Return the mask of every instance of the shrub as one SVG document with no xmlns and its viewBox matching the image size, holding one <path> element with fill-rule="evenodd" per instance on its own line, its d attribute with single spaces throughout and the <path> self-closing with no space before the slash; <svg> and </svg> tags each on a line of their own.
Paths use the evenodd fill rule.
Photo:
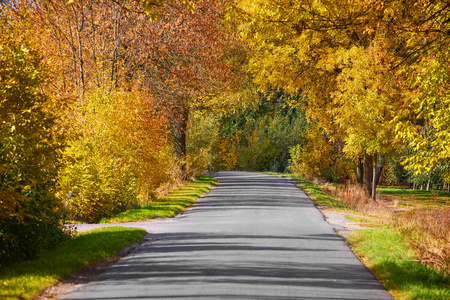
<svg viewBox="0 0 450 300">
<path fill-rule="evenodd" d="M 377 202 L 373 202 L 371 198 L 363 187 L 355 184 L 345 184 L 345 185 L 334 187 L 336 188 L 332 189 L 325 187 L 325 191 L 342 202 L 358 211 L 369 214 L 382 214 L 388 216 L 392 214 L 393 210 L 385 205 L 379 200 Z"/>
<path fill-rule="evenodd" d="M 216 171 L 218 168 L 217 159 L 218 161 L 218 151 L 224 151 L 222 147 L 218 146 L 221 142 L 218 137 L 219 127 L 218 118 L 214 116 L 210 116 L 196 112 L 189 119 L 187 138 L 186 172 L 188 178 L 195 177 L 206 172 Z"/>
<path fill-rule="evenodd" d="M 45 66 L 41 62 L 39 54 L 8 31 L 8 21 L 0 18 L 0 181 L 0 263 L 7 263 L 19 259 L 26 259 L 34 257 L 40 250 L 50 248 L 62 240 L 65 236 L 59 223 L 58 202 L 54 194 L 56 186 L 56 180 L 59 167 L 60 151 L 62 147 L 60 130 L 57 126 L 56 118 L 51 109 L 51 99 L 41 91 L 47 82 Z"/>
<path fill-rule="evenodd" d="M 310 126 L 304 135 L 304 142 L 290 148 L 290 164 L 289 169 L 292 173 L 300 175 L 304 178 L 311 180 L 315 178 L 319 178 L 334 182 L 345 182 L 354 175 L 354 163 L 344 156 L 340 144 L 326 136 L 322 129 L 315 124 L 310 124 Z"/>
<path fill-rule="evenodd" d="M 83 106 L 71 120 L 71 141 L 64 155 L 65 166 L 60 174 L 60 186 L 59 197 L 64 200 L 71 190 L 72 194 L 68 207 L 69 217 L 77 220 L 96 222 L 102 218 L 110 216 L 133 206 L 147 201 L 157 187 L 169 179 L 174 166 L 166 136 L 167 117 L 160 110 L 156 102 L 147 94 L 136 91 L 104 91 L 99 89 L 88 93 Z"/>
<path fill-rule="evenodd" d="M 415 250 L 417 258 L 419 261 L 433 266 L 438 269 L 442 270 L 450 275 L 450 209 L 446 208 L 439 209 L 423 209 L 404 213 L 400 215 L 395 219 L 394 223 L 400 232 L 406 236 L 408 241 Z"/>
</svg>

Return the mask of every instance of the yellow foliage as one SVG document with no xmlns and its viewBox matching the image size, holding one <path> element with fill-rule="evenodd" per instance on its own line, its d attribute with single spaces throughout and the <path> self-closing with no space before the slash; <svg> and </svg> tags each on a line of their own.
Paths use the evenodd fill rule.
<svg viewBox="0 0 450 300">
<path fill-rule="evenodd" d="M 332 95 L 334 106 L 335 123 L 339 125 L 343 134 L 343 139 L 345 143 L 344 151 L 353 156 L 360 156 L 364 151 L 372 155 L 392 152 L 400 141 L 396 138 L 395 125 L 396 119 L 403 116 L 405 102 L 402 97 L 400 86 L 402 77 L 391 71 L 393 63 L 386 40 L 382 38 L 376 40 L 367 48 L 353 46 L 349 49 L 342 49 L 336 53 L 333 60 L 341 65 L 342 71 L 337 77 L 336 91 Z"/>
<path fill-rule="evenodd" d="M 304 136 L 304 144 L 295 146 L 290 149 L 291 158 L 289 170 L 295 174 L 298 174 L 307 179 L 322 178 L 334 181 L 344 181 L 350 178 L 354 175 L 353 167 L 353 163 L 344 156 L 338 144 L 329 139 L 323 131 L 313 123 Z"/>
<path fill-rule="evenodd" d="M 18 259 L 31 258 L 42 249 L 46 249 L 59 242 L 63 236 L 61 227 L 59 223 L 58 202 L 54 194 L 61 150 L 63 146 L 61 133 L 58 124 L 59 120 L 54 112 L 49 109 L 52 100 L 43 91 L 49 80 L 47 76 L 46 67 L 37 51 L 20 36 L 16 36 L 10 32 L 11 23 L 9 19 L 0 14 L 0 153 L 0 263 Z"/>
<path fill-rule="evenodd" d="M 411 93 L 407 99 L 412 109 L 414 120 L 400 120 L 396 128 L 399 136 L 412 150 L 413 154 L 404 160 L 404 163 L 408 169 L 414 170 L 414 175 L 425 174 L 429 174 L 439 163 L 448 163 L 450 156 L 450 70 L 448 63 L 448 59 L 450 52 L 448 49 L 442 53 L 436 54 L 433 50 L 429 56 L 417 64 L 420 71 L 413 80 L 411 84 L 418 87 L 417 93 Z M 446 173 L 443 178 L 450 183 L 450 173 Z"/>
<path fill-rule="evenodd" d="M 237 151 L 237 145 L 240 139 L 238 135 L 231 137 L 220 137 L 218 144 L 218 158 L 219 164 L 223 165 L 226 170 L 232 170 L 236 169 L 238 162 L 239 155 Z"/>
<path fill-rule="evenodd" d="M 87 97 L 85 107 L 72 119 L 73 125 L 73 139 L 65 154 L 66 164 L 61 176 L 60 198 L 64 199 L 69 191 L 73 192 L 69 208 L 73 217 L 94 221 L 98 219 L 129 207 L 148 197 L 158 186 L 172 176 L 171 172 L 174 170 L 173 159 L 166 137 L 166 118 L 163 114 L 147 95 L 135 92 L 107 92 L 97 91 Z"/>
</svg>

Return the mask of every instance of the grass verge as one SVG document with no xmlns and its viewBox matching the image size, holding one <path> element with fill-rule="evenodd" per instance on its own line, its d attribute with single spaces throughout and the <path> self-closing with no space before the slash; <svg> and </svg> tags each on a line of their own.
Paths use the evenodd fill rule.
<svg viewBox="0 0 450 300">
<path fill-rule="evenodd" d="M 271 173 L 266 173 L 268 174 L 279 175 L 277 176 L 287 177 L 292 179 L 296 182 L 298 187 L 304 191 L 315 203 L 322 206 L 326 206 L 329 208 L 337 210 L 352 210 L 352 207 L 342 202 L 338 201 L 332 196 L 325 192 L 322 186 L 313 183 L 309 181 L 305 180 L 298 176 L 293 174 Z"/>
<path fill-rule="evenodd" d="M 392 201 L 394 200 L 398 200 L 398 207 L 403 208 L 428 208 L 445 207 L 450 208 L 450 193 L 445 191 L 435 190 L 417 190 L 410 189 L 403 187 L 378 187 L 377 189 L 381 197 Z"/>
<path fill-rule="evenodd" d="M 110 218 L 105 218 L 100 221 L 100 223 L 118 223 L 142 221 L 157 218 L 166 218 L 173 217 L 191 207 L 201 195 L 211 190 L 218 182 L 215 178 L 207 176 L 201 176 L 198 180 L 189 182 L 187 184 L 177 188 L 170 192 L 165 196 L 154 201 L 137 208 L 130 209 Z"/>
<path fill-rule="evenodd" d="M 450 299 L 450 278 L 432 268 L 414 261 L 415 252 L 410 249 L 403 236 L 397 232 L 387 227 L 368 230 L 357 230 L 351 232 L 349 240 L 354 251 L 372 272 L 383 284 L 396 299 Z"/>
<path fill-rule="evenodd" d="M 416 260 L 417 254 L 408 241 L 408 237 L 400 233 L 392 223 L 388 226 L 383 225 L 384 221 L 380 219 L 370 219 L 370 225 L 373 229 L 351 231 L 349 240 L 355 253 L 361 260 L 383 284 L 390 293 L 397 299 L 450 299 L 450 278 L 434 268 L 421 263 Z M 326 206 L 330 208 L 358 214 L 353 207 L 341 202 L 337 199 L 324 191 L 323 187 L 297 177 L 293 175 L 286 175 L 298 182 L 298 186 L 306 192 L 317 204 Z M 348 218 L 361 223 L 365 222 L 364 217 L 346 216 Z M 411 202 L 410 205 L 418 203 Z M 393 191 L 391 195 L 396 195 Z M 419 199 L 423 201 L 427 199 Z"/>
<path fill-rule="evenodd" d="M 76 238 L 67 242 L 61 246 L 43 254 L 36 260 L 20 262 L 2 269 L 0 276 L 0 299 L 31 299 L 39 294 L 44 289 L 75 272 L 113 255 L 125 247 L 133 244 L 141 240 L 147 232 L 142 229 L 117 227 L 109 227 L 94 230 L 79 234 Z"/>
</svg>

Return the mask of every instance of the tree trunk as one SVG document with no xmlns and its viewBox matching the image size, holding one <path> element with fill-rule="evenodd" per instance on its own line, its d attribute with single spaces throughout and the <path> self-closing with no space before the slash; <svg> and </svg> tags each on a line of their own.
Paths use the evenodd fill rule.
<svg viewBox="0 0 450 300">
<path fill-rule="evenodd" d="M 182 179 L 187 179 L 186 168 L 186 138 L 188 119 L 188 107 L 183 105 L 178 108 L 174 129 L 174 149 L 176 158 L 180 167 Z"/>
<path fill-rule="evenodd" d="M 378 186 L 382 173 L 384 166 L 385 165 L 377 165 L 376 168 L 376 181 L 375 185 Z"/>
<path fill-rule="evenodd" d="M 430 172 L 427 184 L 426 189 L 428 192 L 430 188 L 431 175 L 431 172 Z"/>
<path fill-rule="evenodd" d="M 364 155 L 364 187 L 366 190 L 369 196 L 372 195 L 372 189 L 373 171 L 373 165 L 372 160 L 373 160 L 372 156 L 371 156 L 366 153 Z"/>
<path fill-rule="evenodd" d="M 372 182 L 372 192 L 371 197 L 373 202 L 376 202 L 376 188 L 377 182 L 376 177 L 377 171 L 376 163 L 377 165 L 377 157 L 378 156 L 374 155 L 372 161 L 372 176 L 373 174 Z"/>
<path fill-rule="evenodd" d="M 376 187 L 378 186 L 382 173 L 384 166 L 385 165 L 377 165 L 376 162 L 376 155 L 374 158 L 373 165 L 375 166 L 373 169 L 373 177 L 374 175 L 373 182 L 372 191 L 373 191 L 372 195 L 372 199 L 375 203 L 376 201 Z"/>
<path fill-rule="evenodd" d="M 363 186 L 364 182 L 364 166 L 363 161 L 360 157 L 357 165 L 356 172 L 356 177 L 358 185 Z"/>
</svg>

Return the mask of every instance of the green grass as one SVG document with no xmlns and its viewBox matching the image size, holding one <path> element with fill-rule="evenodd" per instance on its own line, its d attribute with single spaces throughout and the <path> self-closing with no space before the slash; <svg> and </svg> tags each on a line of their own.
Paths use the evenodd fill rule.
<svg viewBox="0 0 450 300">
<path fill-rule="evenodd" d="M 368 230 L 359 230 L 351 232 L 349 241 L 353 244 L 354 251 L 396 299 L 450 299 L 450 278 L 432 268 L 414 261 L 414 252 L 407 246 L 403 236 L 391 229 L 387 228 L 379 228 Z"/>
<path fill-rule="evenodd" d="M 40 291 L 75 272 L 113 255 L 125 247 L 137 242 L 141 240 L 146 233 L 144 229 L 116 227 L 109 227 L 107 228 L 102 228 L 80 234 L 74 239 L 67 242 L 63 245 L 43 254 L 36 260 L 22 262 L 2 268 L 0 276 L 0 299 L 30 299 L 38 295 Z"/>
<path fill-rule="evenodd" d="M 300 177 L 296 175 L 290 174 L 267 172 L 266 174 L 276 175 L 293 179 L 297 184 L 297 186 L 308 194 L 308 195 L 317 205 L 326 206 L 329 208 L 337 210 L 351 211 L 353 209 L 344 203 L 338 201 L 332 196 L 328 194 L 324 191 L 322 186 L 316 185 L 310 181 L 304 180 Z"/>
<path fill-rule="evenodd" d="M 368 227 L 378 227 L 387 223 L 388 222 L 386 218 L 367 217 L 363 217 L 351 216 L 346 215 L 345 218 L 355 223 L 357 223 L 363 226 Z"/>
<path fill-rule="evenodd" d="M 186 210 L 194 204 L 201 195 L 211 190 L 212 187 L 218 183 L 216 179 L 206 176 L 201 176 L 198 180 L 190 182 L 183 186 L 177 188 L 172 191 L 166 196 L 144 205 L 142 207 L 130 209 L 110 218 L 105 218 L 100 221 L 100 223 L 117 223 L 143 221 L 150 219 L 161 218 L 166 218 L 173 217 Z"/>
<path fill-rule="evenodd" d="M 325 206 L 329 208 L 341 210 L 344 209 L 349 209 L 350 207 L 339 201 L 338 201 L 333 197 L 325 192 L 321 186 L 317 185 L 305 180 L 299 179 L 295 179 L 298 183 L 298 187 L 307 193 L 313 201 L 320 205 Z"/>
<path fill-rule="evenodd" d="M 346 216 L 349 220 L 362 223 L 369 222 L 363 226 L 369 225 L 373 229 L 351 231 L 349 241 L 353 246 L 353 250 L 396 299 L 450 299 L 450 278 L 430 267 L 415 261 L 415 253 L 405 241 L 406 237 L 392 229 L 382 224 L 389 220 L 381 218 L 368 218 L 353 216 Z M 433 204 L 437 201 L 448 201 L 449 193 L 425 191 L 410 190 L 401 188 L 383 188 L 381 194 L 396 197 L 403 197 L 412 208 Z M 276 174 L 294 179 L 298 184 L 317 204 L 326 206 L 333 209 L 359 214 L 350 207 L 345 206 L 333 197 L 325 193 L 321 187 L 290 174 Z"/>
<path fill-rule="evenodd" d="M 450 207 L 450 193 L 437 190 L 433 191 L 419 190 L 415 190 L 402 187 L 378 187 L 377 189 L 380 195 L 384 197 L 384 199 L 391 200 L 397 199 L 401 201 L 399 201 L 398 206 L 404 208 L 424 208 L 440 206 L 441 207 L 443 206 Z"/>
</svg>

